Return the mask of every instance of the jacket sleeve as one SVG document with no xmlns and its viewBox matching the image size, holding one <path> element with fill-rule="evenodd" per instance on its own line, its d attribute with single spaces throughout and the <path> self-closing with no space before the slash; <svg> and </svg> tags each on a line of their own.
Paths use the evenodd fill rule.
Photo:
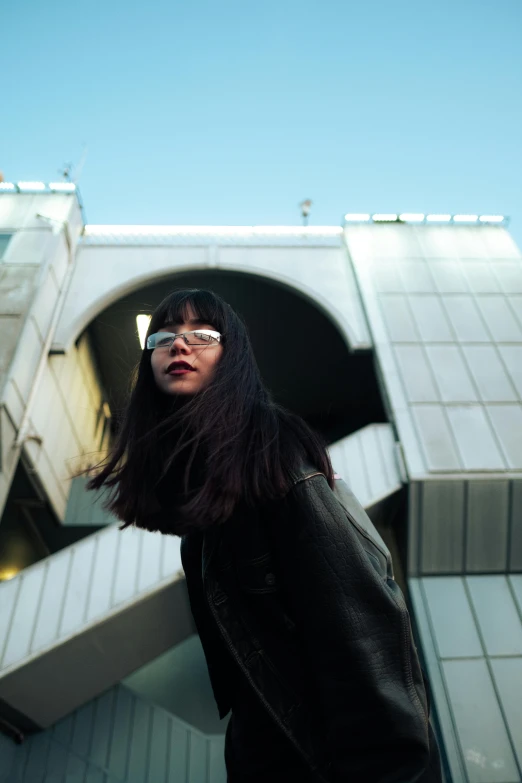
<svg viewBox="0 0 522 783">
<path fill-rule="evenodd" d="M 311 694 L 320 711 L 319 717 L 324 727 L 333 781 L 337 783 L 353 781 L 368 783 L 413 783 L 420 779 L 429 762 L 428 709 L 421 671 L 412 638 L 409 616 L 401 591 L 393 579 L 383 577 L 373 565 L 346 514 L 321 474 L 296 484 L 272 516 L 270 525 L 282 594 L 294 621 L 308 670 Z"/>
</svg>

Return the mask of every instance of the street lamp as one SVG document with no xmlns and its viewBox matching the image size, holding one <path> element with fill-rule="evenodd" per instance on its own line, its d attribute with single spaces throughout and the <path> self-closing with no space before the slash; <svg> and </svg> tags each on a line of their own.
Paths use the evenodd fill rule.
<svg viewBox="0 0 522 783">
<path fill-rule="evenodd" d="M 301 210 L 301 214 L 303 221 L 303 225 L 306 226 L 308 225 L 308 217 L 311 209 L 312 203 L 311 199 L 307 199 L 298 204 Z"/>
</svg>

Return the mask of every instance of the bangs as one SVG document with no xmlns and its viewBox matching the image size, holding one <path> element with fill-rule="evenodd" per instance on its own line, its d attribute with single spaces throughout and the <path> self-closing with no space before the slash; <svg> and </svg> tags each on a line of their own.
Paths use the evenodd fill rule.
<svg viewBox="0 0 522 783">
<path fill-rule="evenodd" d="M 174 323 L 182 323 L 191 317 L 191 309 L 194 317 L 214 327 L 218 331 L 224 334 L 227 320 L 224 304 L 213 292 L 201 289 L 184 289 L 172 293 L 161 302 L 154 314 L 149 327 L 149 333 L 156 332 L 167 324 Z"/>
</svg>

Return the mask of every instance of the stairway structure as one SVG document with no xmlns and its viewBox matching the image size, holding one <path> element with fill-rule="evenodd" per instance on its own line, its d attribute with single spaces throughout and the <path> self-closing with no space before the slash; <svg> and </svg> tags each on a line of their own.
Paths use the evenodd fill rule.
<svg viewBox="0 0 522 783">
<path fill-rule="evenodd" d="M 122 533 L 114 524 L 26 569 L 9 581 L 0 584 L 0 698 L 25 726 L 47 728 L 127 675 L 194 633 L 179 550 L 180 539 L 130 528 Z"/>
<path fill-rule="evenodd" d="M 24 570 L 14 578 L 0 584 L 0 698 L 25 725 L 46 728 L 195 632 L 180 557 L 180 539 L 134 528 L 123 531 L 113 522 L 97 532 Z M 401 485 L 395 454 L 396 445 L 389 425 L 372 425 L 332 446 L 330 451 L 337 470 L 348 468 L 343 477 L 370 512 L 378 504 L 398 491 Z M 78 498 L 85 481 L 80 478 L 71 494 L 77 524 L 86 527 L 86 518 L 91 523 L 105 524 L 112 519 L 88 493 L 83 503 Z M 66 513 L 70 525 L 72 514 Z"/>
</svg>

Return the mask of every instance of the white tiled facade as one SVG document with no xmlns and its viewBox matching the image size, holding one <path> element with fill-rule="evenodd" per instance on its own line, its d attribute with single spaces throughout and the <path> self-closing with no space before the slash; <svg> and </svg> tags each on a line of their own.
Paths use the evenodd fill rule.
<svg viewBox="0 0 522 783">
<path fill-rule="evenodd" d="M 347 227 L 346 240 L 371 326 L 377 355 L 384 372 L 390 402 L 405 453 L 410 479 L 443 473 L 464 474 L 475 472 L 522 472 L 522 438 L 517 437 L 522 425 L 522 401 L 520 382 L 522 351 L 522 256 L 504 227 L 423 226 L 371 226 Z"/>
</svg>

